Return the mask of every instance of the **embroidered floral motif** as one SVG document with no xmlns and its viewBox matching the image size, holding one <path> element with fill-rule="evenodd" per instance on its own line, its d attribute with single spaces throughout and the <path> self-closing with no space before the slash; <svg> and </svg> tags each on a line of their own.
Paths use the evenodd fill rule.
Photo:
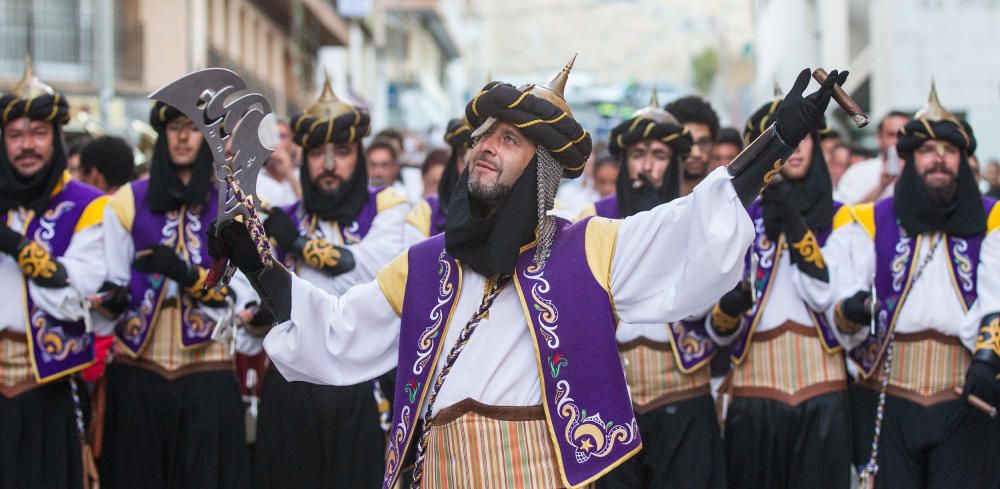
<svg viewBox="0 0 1000 489">
<path fill-rule="evenodd" d="M 533 301 L 532 306 L 537 314 L 537 322 L 541 329 L 540 332 L 546 341 L 546 345 L 552 349 L 559 348 L 560 340 L 556 332 L 558 325 L 559 314 L 552 301 L 545 296 L 550 290 L 550 284 L 544 277 L 544 266 L 540 267 L 533 264 L 527 267 L 524 273 L 524 277 L 531 282 L 531 297 Z"/>
<path fill-rule="evenodd" d="M 31 317 L 31 321 L 34 327 L 35 342 L 40 345 L 43 356 L 43 361 L 48 362 L 65 360 L 69 355 L 81 353 L 89 344 L 89 336 L 85 335 L 79 337 L 67 336 L 64 329 L 50 323 L 44 312 L 33 306 Z"/>
<path fill-rule="evenodd" d="M 439 265 L 438 271 L 440 278 L 437 303 L 431 311 L 429 318 L 432 324 L 423 330 L 418 340 L 417 351 L 417 358 L 412 368 L 412 373 L 418 375 L 422 373 L 431 356 L 435 344 L 432 340 L 441 334 L 446 318 L 445 306 L 451 303 L 456 290 L 454 284 L 451 283 L 451 276 L 453 272 L 452 262 L 447 259 L 446 253 L 443 249 L 438 259 Z"/>
<path fill-rule="evenodd" d="M 302 250 L 302 256 L 307 265 L 315 269 L 330 268 L 336 267 L 340 260 L 341 255 L 335 246 L 321 239 L 308 240 Z"/>
<path fill-rule="evenodd" d="M 416 403 L 416 397 L 419 392 L 420 387 L 421 383 L 416 381 L 414 377 L 411 377 L 410 381 L 404 386 L 404 390 L 408 397 L 410 405 Z"/>
<path fill-rule="evenodd" d="M 970 293 L 974 292 L 975 288 L 973 277 L 974 268 L 972 264 L 972 258 L 967 254 L 968 248 L 968 244 L 967 240 L 960 238 L 948 238 L 954 243 L 951 248 L 953 260 L 953 267 L 960 282 L 961 289 L 966 293 Z"/>
<path fill-rule="evenodd" d="M 36 241 L 31 241 L 22 248 L 17 257 L 19 267 L 25 276 L 32 279 L 51 279 L 59 268 L 45 247 Z"/>
<path fill-rule="evenodd" d="M 813 232 L 811 230 L 806 232 L 802 239 L 792 245 L 802 257 L 805 262 L 810 263 L 821 269 L 825 268 L 824 260 L 819 245 Z"/>
<path fill-rule="evenodd" d="M 991 351 L 1000 357 L 1000 316 L 994 316 L 992 320 L 982 326 L 977 337 L 975 349 L 977 351 L 984 350 Z"/>
<path fill-rule="evenodd" d="M 632 443 L 638 436 L 638 427 L 634 416 L 627 425 L 617 424 L 612 421 L 604 421 L 599 412 L 588 416 L 586 410 L 581 410 L 570 396 L 570 386 L 568 381 L 562 380 L 557 383 L 557 389 L 555 395 L 558 415 L 564 420 L 568 419 L 564 433 L 565 440 L 575 448 L 574 456 L 577 463 L 585 463 L 593 457 L 603 457 L 609 454 L 617 443 L 628 444 Z"/>
<path fill-rule="evenodd" d="M 400 414 L 400 419 L 396 424 L 392 431 L 386 452 L 386 463 L 383 482 L 383 487 L 387 487 L 398 472 L 400 464 L 402 463 L 401 456 L 403 446 L 408 436 L 411 414 L 411 410 L 409 406 L 404 405 L 401 409 Z"/>
<path fill-rule="evenodd" d="M 548 361 L 550 369 L 550 374 L 553 379 L 558 378 L 562 368 L 568 366 L 568 359 L 558 352 L 555 353 L 555 354 L 548 357 Z"/>
</svg>

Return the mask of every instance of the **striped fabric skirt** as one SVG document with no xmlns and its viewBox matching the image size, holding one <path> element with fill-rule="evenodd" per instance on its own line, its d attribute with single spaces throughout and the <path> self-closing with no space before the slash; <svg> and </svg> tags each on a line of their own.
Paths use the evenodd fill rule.
<svg viewBox="0 0 1000 489">
<path fill-rule="evenodd" d="M 958 338 L 928 330 L 910 334 L 897 333 L 894 337 L 893 348 L 893 358 L 890 370 L 887 394 L 906 399 L 924 406 L 929 406 L 940 402 L 958 399 L 959 396 L 954 393 L 954 387 L 964 385 L 966 373 L 971 360 L 971 355 Z M 881 390 L 881 380 L 883 368 L 881 362 L 869 379 L 859 379 L 859 384 L 877 391 Z"/>
<path fill-rule="evenodd" d="M 421 487 L 425 489 L 500 489 L 531 488 L 544 489 L 563 488 L 554 449 L 551 443 L 542 407 L 504 407 L 484 405 L 469 398 L 438 412 L 431 425 Z"/>
<path fill-rule="evenodd" d="M 39 385 L 35 381 L 29 357 L 28 346 L 25 333 L 6 330 L 0 332 L 0 395 L 7 398 L 12 398 Z"/>
<path fill-rule="evenodd" d="M 829 353 L 825 351 L 814 327 L 787 321 L 777 328 L 754 335 L 745 359 L 740 365 L 734 366 L 731 372 L 731 395 L 735 397 L 754 397 L 772 399 L 793 406 L 816 396 L 832 392 L 846 391 L 846 371 L 842 353 Z"/>
<path fill-rule="evenodd" d="M 125 353 L 118 353 L 115 358 L 116 362 L 152 371 L 169 380 L 173 380 L 182 376 L 197 372 L 233 370 L 233 360 L 227 345 L 213 341 L 191 348 L 181 348 L 181 323 L 180 310 L 176 304 L 176 299 L 168 299 L 163 305 L 145 348 L 136 359 Z"/>
<path fill-rule="evenodd" d="M 644 414 L 665 405 L 693 398 L 710 393 L 710 369 L 702 367 L 689 374 L 682 372 L 676 362 L 672 344 L 668 342 L 661 343 L 644 338 L 640 338 L 618 345 L 634 408 L 637 414 Z"/>
</svg>

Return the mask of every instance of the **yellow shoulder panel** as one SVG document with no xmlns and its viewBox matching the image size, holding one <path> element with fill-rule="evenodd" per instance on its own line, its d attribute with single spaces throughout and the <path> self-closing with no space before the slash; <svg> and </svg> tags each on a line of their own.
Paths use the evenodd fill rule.
<svg viewBox="0 0 1000 489">
<path fill-rule="evenodd" d="M 987 225 L 987 233 L 991 232 L 999 227 L 1000 227 L 1000 201 L 994 205 L 990 212 L 988 216 Z"/>
<path fill-rule="evenodd" d="M 404 298 L 408 273 L 408 251 L 404 250 L 376 275 L 376 280 L 383 294 L 397 315 L 401 317 L 401 312 Z"/>
<path fill-rule="evenodd" d="M 610 294 L 610 284 L 611 264 L 614 253 L 620 221 L 596 217 L 588 220 L 585 236 L 585 249 L 587 261 L 593 275 L 598 282 Z"/>
<path fill-rule="evenodd" d="M 97 198 L 90 202 L 78 220 L 74 229 L 74 233 L 96 224 L 101 224 L 105 207 L 109 200 L 109 196 L 104 195 Z"/>
<path fill-rule="evenodd" d="M 875 231 L 874 203 L 864 203 L 850 206 L 850 212 L 854 221 L 861 225 L 872 239 L 874 239 Z"/>
<path fill-rule="evenodd" d="M 833 229 L 835 230 L 843 226 L 854 222 L 854 219 L 852 215 L 850 210 L 850 206 L 846 205 L 842 205 L 833 218 Z"/>
<path fill-rule="evenodd" d="M 123 227 L 127 232 L 131 232 L 134 220 L 135 212 L 135 206 L 134 197 L 131 185 L 127 184 L 119 188 L 110 198 L 107 203 L 112 209 L 118 217 Z"/>
<path fill-rule="evenodd" d="M 584 207 L 574 221 L 579 221 L 585 218 L 596 215 L 596 208 L 594 203 L 590 203 Z"/>
<path fill-rule="evenodd" d="M 407 201 L 406 197 L 392 187 L 387 187 L 380 191 L 376 196 L 377 212 L 382 212 L 398 205 L 406 203 Z"/>
<path fill-rule="evenodd" d="M 408 223 L 420 231 L 425 237 L 429 236 L 430 231 L 431 211 L 431 206 L 424 200 L 422 200 L 411 209 L 407 216 L 407 223 Z"/>
</svg>

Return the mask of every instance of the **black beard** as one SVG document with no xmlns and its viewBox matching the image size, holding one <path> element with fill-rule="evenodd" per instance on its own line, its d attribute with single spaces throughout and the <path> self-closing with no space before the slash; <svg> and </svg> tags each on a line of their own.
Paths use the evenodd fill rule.
<svg viewBox="0 0 1000 489">
<path fill-rule="evenodd" d="M 929 202 L 936 207 L 946 207 L 951 205 L 955 200 L 957 196 L 957 179 L 953 178 L 949 184 L 944 186 L 931 186 L 924 182 L 924 189 Z"/>
<path fill-rule="evenodd" d="M 494 208 L 498 207 L 504 200 L 510 192 L 512 187 L 498 182 L 492 185 L 486 185 L 470 180 L 468 184 L 469 193 L 487 207 Z"/>
</svg>

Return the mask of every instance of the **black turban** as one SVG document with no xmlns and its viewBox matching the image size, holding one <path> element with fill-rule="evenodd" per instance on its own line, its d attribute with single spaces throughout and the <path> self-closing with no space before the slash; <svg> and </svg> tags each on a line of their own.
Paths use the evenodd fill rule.
<svg viewBox="0 0 1000 489">
<path fill-rule="evenodd" d="M 353 107 L 349 111 L 332 118 L 319 118 L 307 113 L 296 115 L 291 122 L 294 135 L 294 141 L 304 148 L 309 149 L 328 143 L 342 144 L 357 142 L 370 134 L 370 116 L 366 109 Z"/>
<path fill-rule="evenodd" d="M 32 120 L 48 122 L 53 125 L 53 151 L 50 163 L 29 178 L 17 174 L 7 156 L 5 141 L 0 137 L 0 212 L 20 206 L 32 209 L 39 215 L 46 210 L 51 195 L 60 181 L 67 166 L 67 159 L 64 147 L 61 126 L 69 121 L 69 106 L 65 97 L 60 93 L 53 91 L 29 98 L 22 98 L 19 94 L 7 93 L 0 96 L 0 109 L 2 109 L 2 128 L 8 123 L 24 116 Z"/>
<path fill-rule="evenodd" d="M 533 84 L 525 87 L 523 91 L 509 84 L 500 82 L 489 82 L 466 107 L 466 116 L 471 128 L 478 128 L 490 117 L 512 124 L 540 146 L 545 147 L 562 166 L 564 177 L 575 178 L 580 175 L 591 152 L 592 144 L 590 136 L 572 116 L 554 104 L 542 98 L 528 93 Z"/>
<path fill-rule="evenodd" d="M 439 208 L 445 215 L 455 186 L 458 182 L 460 173 L 458 169 L 458 155 L 461 150 L 469 147 L 472 141 L 470 128 L 464 118 L 457 118 L 449 121 L 444 138 L 445 143 L 451 147 L 450 155 L 438 184 Z"/>
</svg>

